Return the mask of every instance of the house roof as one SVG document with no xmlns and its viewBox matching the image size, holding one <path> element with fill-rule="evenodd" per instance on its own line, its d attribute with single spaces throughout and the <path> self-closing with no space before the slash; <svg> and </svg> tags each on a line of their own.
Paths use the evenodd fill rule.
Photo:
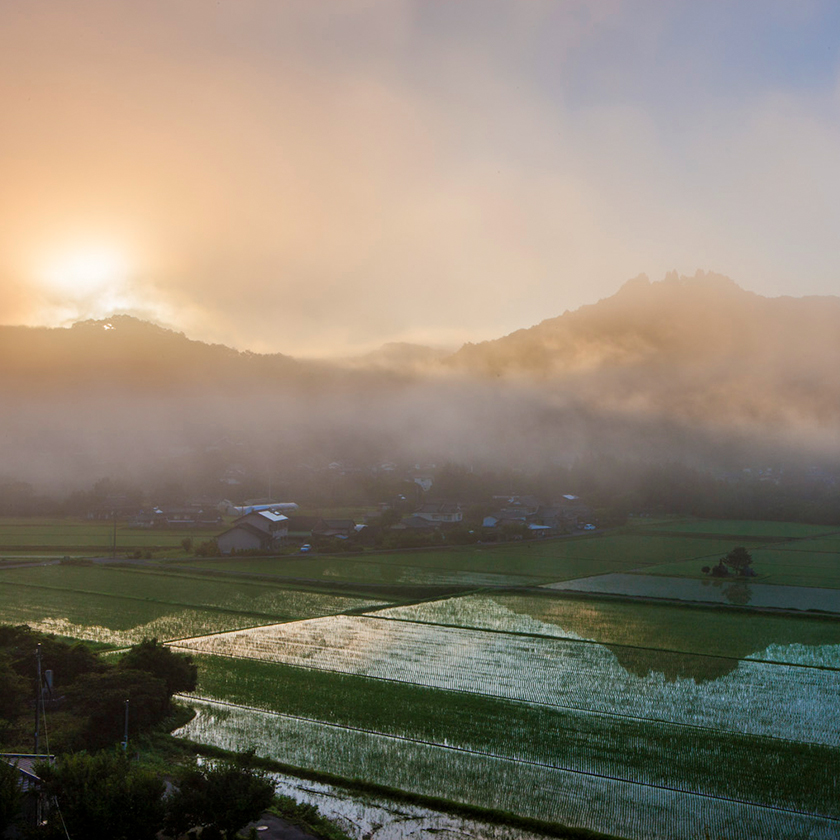
<svg viewBox="0 0 840 840">
<path fill-rule="evenodd" d="M 1 753 L 0 759 L 13 766 L 16 766 L 20 774 L 24 776 L 30 781 L 40 781 L 40 778 L 35 774 L 34 769 L 36 764 L 46 761 L 52 762 L 55 756 L 49 755 L 19 754 L 9 753 Z"/>
<path fill-rule="evenodd" d="M 274 523 L 278 523 L 289 519 L 289 517 L 277 511 L 269 510 L 256 511 L 257 515 L 265 518 Z"/>
</svg>

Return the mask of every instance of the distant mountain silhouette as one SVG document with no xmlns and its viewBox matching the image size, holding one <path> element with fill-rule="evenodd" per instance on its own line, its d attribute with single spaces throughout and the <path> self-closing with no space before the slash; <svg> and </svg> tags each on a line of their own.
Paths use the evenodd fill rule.
<svg viewBox="0 0 840 840">
<path fill-rule="evenodd" d="M 287 378 L 298 373 L 300 366 L 294 359 L 279 354 L 263 355 L 238 351 L 222 345 L 213 345 L 189 339 L 184 335 L 126 315 L 116 315 L 108 319 L 80 322 L 67 329 L 0 326 L 0 380 L 7 386 L 37 391 L 46 388 L 114 388 L 158 392 L 186 386 L 196 387 Z"/>
<path fill-rule="evenodd" d="M 366 357 L 338 362 L 297 360 L 280 354 L 257 354 L 192 340 L 179 333 L 126 316 L 80 323 L 66 329 L 0 327 L 0 459 L 4 474 L 43 482 L 59 474 L 72 483 L 87 475 L 168 475 L 210 470 L 213 440 L 240 440 L 230 463 L 262 475 L 265 465 L 342 460 L 363 464 L 403 458 L 410 463 L 458 462 L 534 468 L 594 453 L 729 467 L 773 459 L 840 456 L 840 298 L 767 298 L 743 290 L 726 277 L 699 274 L 691 278 L 671 276 L 653 284 L 644 276 L 628 282 L 613 296 L 493 341 L 466 345 L 451 355 L 415 345 L 388 345 Z"/>
<path fill-rule="evenodd" d="M 663 281 L 651 283 L 644 275 L 629 281 L 611 297 L 496 340 L 466 345 L 446 361 L 450 367 L 463 373 L 487 378 L 536 379 L 574 393 L 585 401 L 604 407 L 669 413 L 716 422 L 738 420 L 776 424 L 800 420 L 820 426 L 840 420 L 840 297 L 768 298 L 740 289 L 732 280 L 719 275 L 699 273 L 691 278 L 668 275 Z"/>
</svg>

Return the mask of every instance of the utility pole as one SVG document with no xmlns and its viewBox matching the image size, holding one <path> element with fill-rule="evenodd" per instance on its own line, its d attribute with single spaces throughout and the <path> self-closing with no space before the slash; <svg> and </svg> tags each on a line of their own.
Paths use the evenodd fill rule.
<svg viewBox="0 0 840 840">
<path fill-rule="evenodd" d="M 123 751 L 127 753 L 128 739 L 129 709 L 129 698 L 124 701 L 125 714 L 124 721 L 124 738 L 122 744 Z"/>
<path fill-rule="evenodd" d="M 42 675 L 41 670 L 42 666 L 41 659 L 41 644 L 39 643 L 36 647 L 37 679 L 36 691 L 35 714 L 34 745 L 34 754 L 39 756 L 39 733 L 41 712 L 41 708 L 43 700 L 42 685 Z"/>
<path fill-rule="evenodd" d="M 115 509 L 112 514 L 113 520 L 112 552 L 112 559 L 116 559 L 117 533 L 117 513 Z"/>
</svg>

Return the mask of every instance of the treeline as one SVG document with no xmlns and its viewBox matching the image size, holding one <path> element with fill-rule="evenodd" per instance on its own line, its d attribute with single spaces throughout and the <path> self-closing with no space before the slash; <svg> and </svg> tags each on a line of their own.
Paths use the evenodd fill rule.
<svg viewBox="0 0 840 840">
<path fill-rule="evenodd" d="M 307 474 L 305 481 L 279 474 L 274 481 L 275 495 L 310 507 L 370 505 L 385 501 L 408 513 L 423 501 L 450 500 L 482 510 L 493 508 L 493 496 L 531 495 L 548 503 L 564 494 L 579 495 L 591 509 L 600 511 L 600 518 L 613 524 L 636 514 L 675 514 L 714 518 L 783 520 L 840 525 L 840 470 L 811 470 L 795 465 L 777 466 L 765 474 L 743 469 L 727 474 L 715 473 L 676 462 L 655 463 L 604 456 L 590 456 L 566 466 L 551 465 L 539 471 L 474 469 L 451 462 L 434 470 L 432 489 L 424 493 L 417 483 L 396 471 L 392 474 L 339 473 L 334 471 Z M 86 490 L 77 490 L 59 497 L 40 494 L 24 482 L 0 481 L 0 516 L 77 516 L 118 500 L 129 509 L 151 504 L 181 504 L 197 489 L 171 481 L 144 490 L 126 482 L 103 478 Z M 251 495 L 259 495 L 255 486 Z"/>
<path fill-rule="evenodd" d="M 173 652 L 155 640 L 144 640 L 117 660 L 106 662 L 82 642 L 71 643 L 21 626 L 0 626 L 0 745 L 6 754 L 32 754 L 34 719 L 38 714 L 40 738 L 38 753 L 57 757 L 34 765 L 41 784 L 24 792 L 14 760 L 0 760 L 0 837 L 9 829 L 30 840 L 107 837 L 111 840 L 155 840 L 164 837 L 194 836 L 199 826 L 203 840 L 226 840 L 270 807 L 298 813 L 302 806 L 276 800 L 272 780 L 255 766 L 253 753 L 198 766 L 185 749 L 175 765 L 167 753 L 167 784 L 157 762 L 141 761 L 133 749 L 138 740 L 169 729 L 174 724 L 172 694 L 195 689 L 197 670 L 189 656 Z M 126 699 L 129 707 L 128 724 L 130 751 L 119 744 L 124 732 Z M 324 836 L 346 839 L 329 825 Z M 55 676 L 49 688 L 44 677 L 48 669 Z M 306 812 L 310 822 L 319 822 L 319 814 Z"/>
<path fill-rule="evenodd" d="M 428 497 L 456 500 L 470 504 L 488 504 L 492 495 L 503 493 L 534 496 L 549 501 L 564 493 L 578 494 L 591 509 L 612 523 L 634 515 L 676 514 L 718 519 L 745 519 L 805 522 L 819 524 L 840 525 L 840 491 L 833 475 L 794 467 L 776 468 L 771 475 L 758 475 L 755 471 L 718 475 L 678 463 L 649 464 L 609 457 L 593 457 L 579 460 L 568 467 L 552 467 L 538 473 L 473 471 L 456 465 L 448 465 L 439 471 Z"/>
<path fill-rule="evenodd" d="M 98 750 L 120 741 L 124 734 L 125 700 L 129 701 L 129 738 L 135 738 L 163 721 L 173 713 L 172 697 L 175 693 L 194 690 L 197 678 L 197 668 L 190 658 L 173 652 L 153 639 L 134 646 L 116 662 L 105 661 L 83 642 L 71 643 L 26 627 L 0 626 L 0 739 L 8 751 L 32 752 L 34 701 L 38 697 L 49 717 L 49 728 L 41 733 L 40 748 L 60 753 L 76 750 Z M 40 650 L 40 670 L 43 682 L 39 685 L 36 649 Z M 48 670 L 52 675 L 52 685 L 48 686 L 44 678 Z"/>
</svg>

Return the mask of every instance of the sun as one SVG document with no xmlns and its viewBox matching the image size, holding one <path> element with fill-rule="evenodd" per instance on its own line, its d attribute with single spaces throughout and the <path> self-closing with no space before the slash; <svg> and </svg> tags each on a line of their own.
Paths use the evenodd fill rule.
<svg viewBox="0 0 840 840">
<path fill-rule="evenodd" d="M 115 250 L 102 248 L 73 251 L 56 258 L 52 261 L 44 276 L 46 282 L 52 290 L 68 298 L 82 299 L 101 294 L 107 291 L 115 292 L 125 283 L 127 275 L 127 265 L 124 256 Z"/>
</svg>

